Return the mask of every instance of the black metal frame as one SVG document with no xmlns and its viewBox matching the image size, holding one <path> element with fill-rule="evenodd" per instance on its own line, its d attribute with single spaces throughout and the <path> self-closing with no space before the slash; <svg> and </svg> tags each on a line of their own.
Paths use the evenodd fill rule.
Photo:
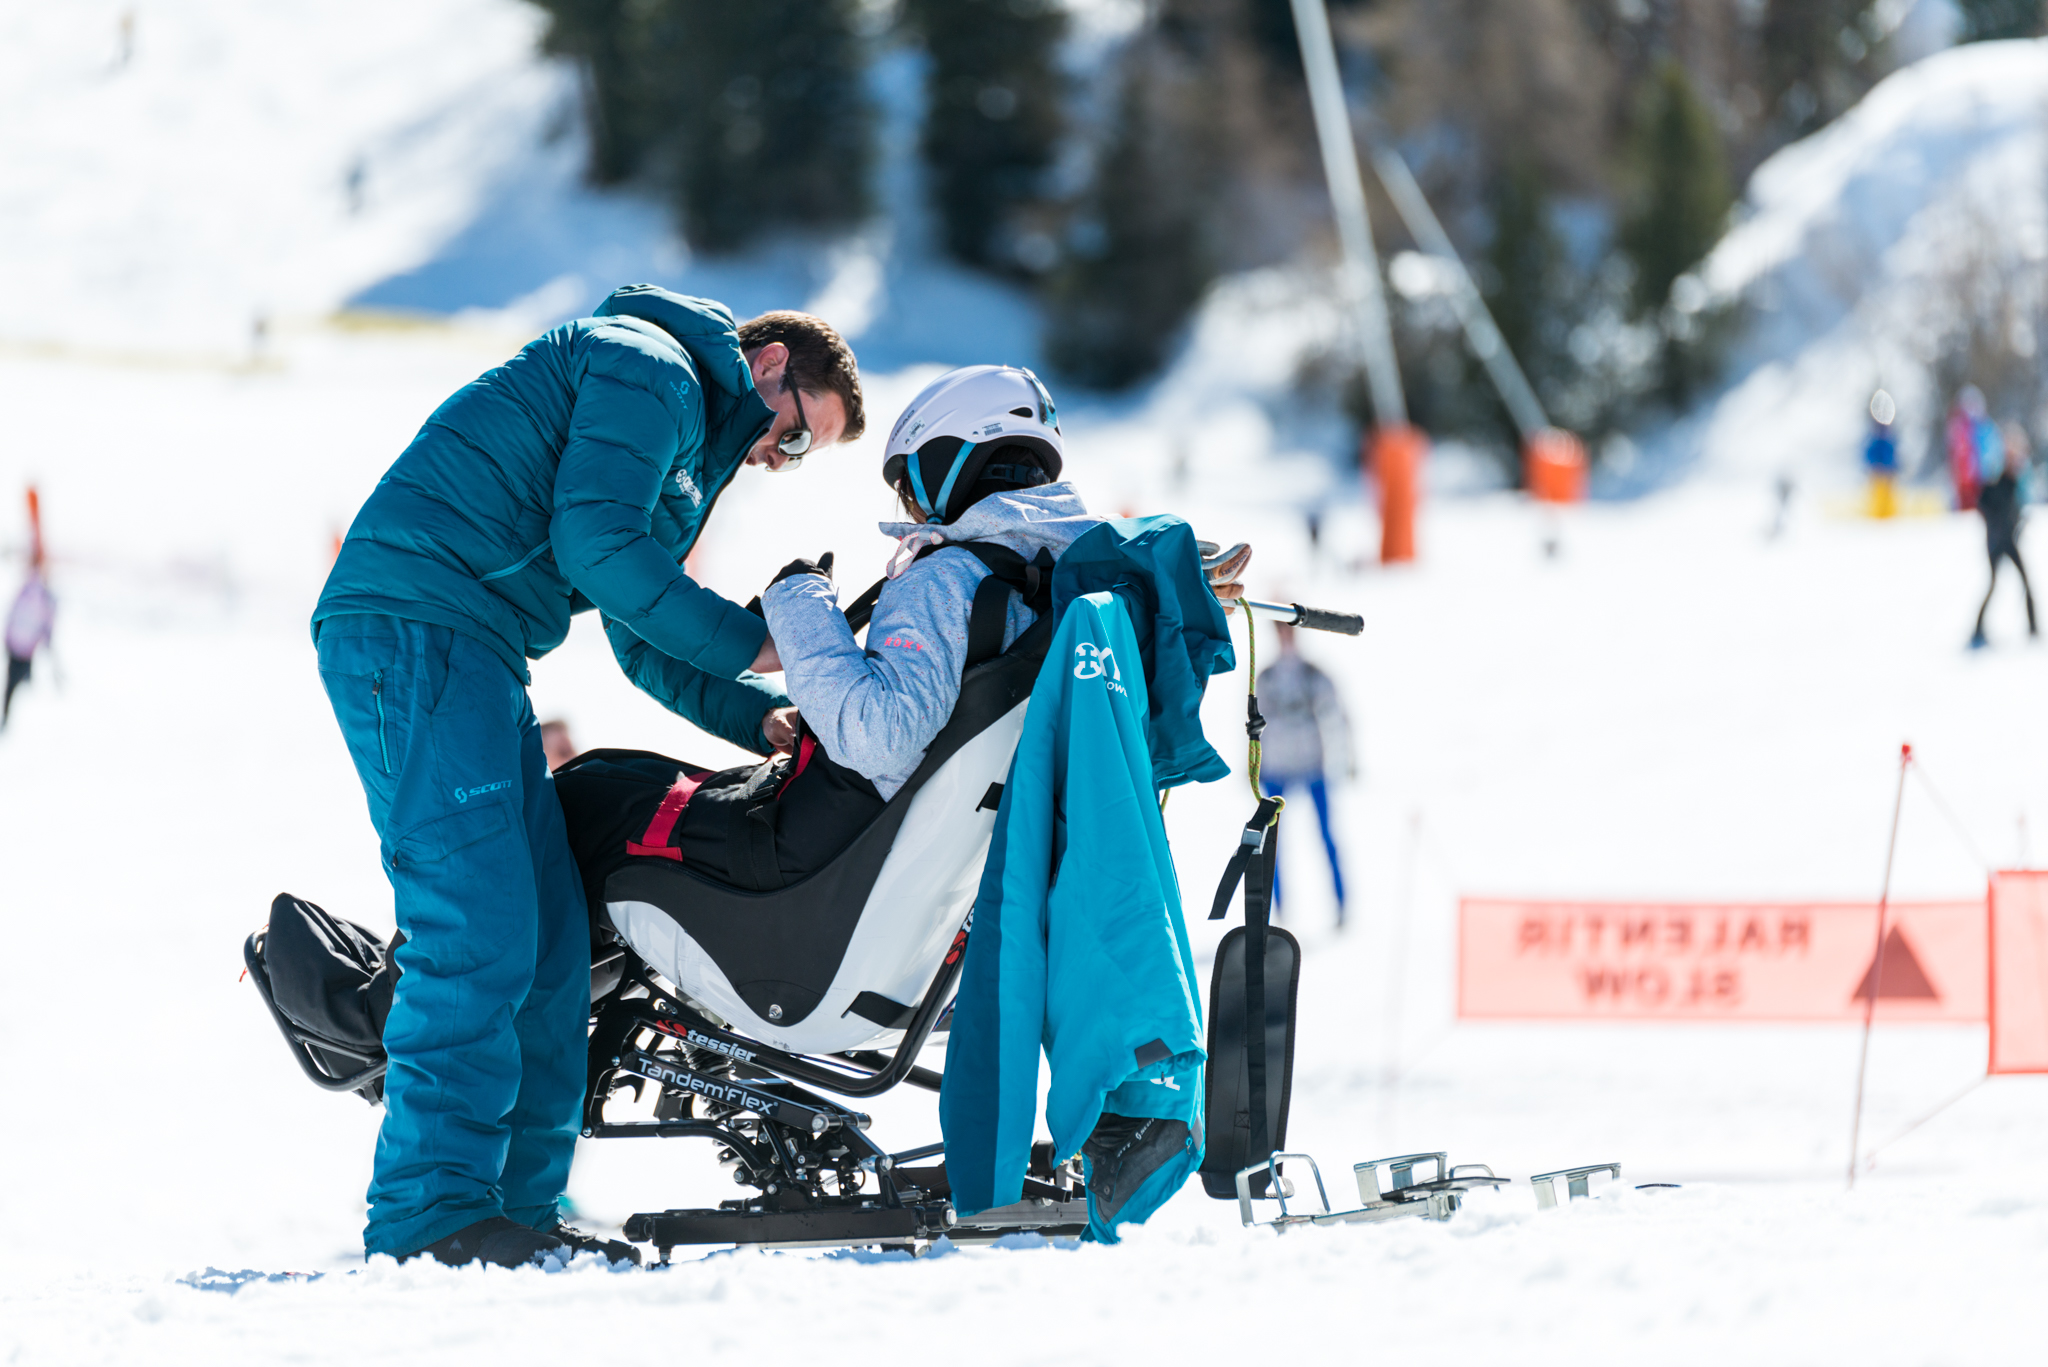
<svg viewBox="0 0 2048 1367">
<path fill-rule="evenodd" d="M 381 1101 L 381 1080 L 388 1066 L 388 1060 L 314 1034 L 288 1019 L 275 1002 L 263 956 L 267 926 L 248 936 L 243 947 L 246 971 L 303 1072 L 319 1087 L 333 1092 L 356 1092 L 375 1105 Z M 362 1061 L 364 1068 L 342 1076 L 329 1071 L 310 1053 L 309 1044 L 331 1054 Z"/>
<path fill-rule="evenodd" d="M 636 1213 L 624 1226 L 628 1239 L 654 1243 L 664 1263 L 675 1246 L 697 1244 L 872 1245 L 919 1250 L 940 1236 L 984 1240 L 1023 1230 L 1077 1236 L 1086 1226 L 1085 1191 L 1073 1166 L 1054 1163 L 1049 1147 L 1035 1155 L 1022 1206 L 958 1221 L 942 1166 L 911 1168 L 901 1165 L 943 1153 L 942 1143 L 890 1155 L 867 1135 L 869 1117 L 799 1085 L 804 1083 L 854 1099 L 878 1095 L 902 1084 L 938 1091 L 941 1075 L 914 1064 L 958 984 L 963 947 L 956 943 L 925 992 L 894 1051 L 801 1055 L 766 1046 L 718 1025 L 682 1000 L 630 950 L 618 950 L 616 984 L 594 1002 L 582 1132 L 584 1138 L 703 1138 L 718 1143 L 737 1180 L 761 1193 L 712 1208 Z M 622 1087 L 641 1088 L 658 1087 L 654 1120 L 607 1121 L 604 1106 Z M 822 1189 L 825 1174 L 834 1174 L 834 1193 Z M 868 1172 L 876 1178 L 876 1190 L 864 1191 Z"/>
</svg>

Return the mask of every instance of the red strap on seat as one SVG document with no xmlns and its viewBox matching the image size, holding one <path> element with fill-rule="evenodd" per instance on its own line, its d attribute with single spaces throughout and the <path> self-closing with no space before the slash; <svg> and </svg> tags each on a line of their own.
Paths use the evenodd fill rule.
<svg viewBox="0 0 2048 1367">
<path fill-rule="evenodd" d="M 776 794 L 778 799 L 805 769 L 817 747 L 816 739 L 807 733 L 801 739 L 794 768 L 778 788 Z"/>
<path fill-rule="evenodd" d="M 682 861 L 681 850 L 669 846 L 668 842 L 681 815 L 706 775 L 679 773 L 677 780 L 664 796 L 641 841 L 628 841 L 627 852 L 633 856 L 657 856 Z"/>
</svg>

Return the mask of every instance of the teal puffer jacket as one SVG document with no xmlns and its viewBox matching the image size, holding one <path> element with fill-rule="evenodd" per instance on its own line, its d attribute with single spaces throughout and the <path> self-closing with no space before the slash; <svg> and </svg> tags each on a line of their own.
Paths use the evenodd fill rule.
<svg viewBox="0 0 2048 1367">
<path fill-rule="evenodd" d="M 565 640 L 573 613 L 597 607 L 620 663 L 641 688 L 711 733 L 760 752 L 762 715 L 787 700 L 747 669 L 766 636 L 762 619 L 694 582 L 681 568 L 716 500 L 774 417 L 754 388 L 729 310 L 719 304 L 640 284 L 615 291 L 592 316 L 553 329 L 442 403 L 379 483 L 348 532 L 312 620 L 369 612 L 442 625 L 490 644 L 517 674 Z"/>
</svg>

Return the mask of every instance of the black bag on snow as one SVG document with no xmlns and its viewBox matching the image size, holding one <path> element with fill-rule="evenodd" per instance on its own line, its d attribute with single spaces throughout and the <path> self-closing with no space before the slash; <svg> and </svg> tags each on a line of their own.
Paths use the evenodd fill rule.
<svg viewBox="0 0 2048 1367">
<path fill-rule="evenodd" d="M 353 1090 L 375 1105 L 382 1100 L 385 1055 L 382 1037 L 399 974 L 393 951 L 405 941 L 401 931 L 388 946 L 372 932 L 288 893 L 280 893 L 273 902 L 267 927 L 248 938 L 244 954 L 252 978 L 307 1075 L 328 1090 Z"/>
</svg>

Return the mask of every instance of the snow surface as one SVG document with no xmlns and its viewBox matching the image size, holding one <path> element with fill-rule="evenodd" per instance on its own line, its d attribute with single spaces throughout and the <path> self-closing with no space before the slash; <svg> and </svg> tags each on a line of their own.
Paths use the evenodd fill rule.
<svg viewBox="0 0 2048 1367">
<path fill-rule="evenodd" d="M 1931 426 L 1951 397 L 1934 393 L 1922 347 L 1949 300 L 1942 274 L 1972 255 L 2020 262 L 2039 272 L 2048 245 L 2048 39 L 1970 44 L 1937 54 L 1894 73 L 1834 123 L 1771 157 L 1754 173 L 1736 224 L 1700 269 L 1712 298 L 1748 305 L 1747 328 L 1734 357 L 1735 384 L 1686 433 L 1696 438 L 1707 473 L 1754 483 L 1791 471 L 1839 485 L 1857 478 L 1870 392 L 1882 384 L 1898 399 L 1906 469 L 1919 465 Z M 1998 415 L 2034 423 L 2041 414 Z"/>
<path fill-rule="evenodd" d="M 1969 518 L 1842 522 L 1802 497 L 1779 539 L 1757 483 L 1702 483 L 1638 503 L 1573 510 L 1553 561 L 1531 510 L 1506 496 L 1436 500 L 1423 513 L 1419 567 L 1362 570 L 1378 532 L 1350 483 L 1273 406 L 1295 346 L 1335 325 L 1303 281 L 1276 272 L 1230 283 L 1169 378 L 1127 401 L 1066 404 L 1074 474 L 1099 509 L 1183 512 L 1208 536 L 1257 544 L 1256 591 L 1364 612 L 1364 639 L 1310 641 L 1360 721 L 1364 781 L 1337 797 L 1355 924 L 1339 937 L 1306 822 L 1291 822 L 1288 917 L 1308 946 L 1291 1145 L 1316 1153 L 1340 1196 L 1350 1161 L 1437 1147 L 1519 1179 L 1451 1221 L 1270 1234 L 1190 1190 L 1117 1249 L 1038 1242 L 912 1260 L 857 1254 L 717 1254 L 646 1274 L 362 1266 L 357 1242 L 377 1112 L 304 1083 L 240 972 L 239 944 L 282 888 L 379 927 L 391 917 L 361 796 L 319 690 L 305 624 L 336 534 L 433 405 L 549 319 L 636 275 L 762 307 L 809 301 L 858 335 L 876 430 L 942 363 L 1028 355 L 1028 316 L 1015 296 L 929 262 L 928 231 L 909 210 L 843 244 L 774 243 L 738 262 L 695 259 L 650 206 L 581 189 L 564 74 L 530 55 L 534 12 L 512 0 L 112 3 L 0 9 L 0 492 L 40 482 L 60 604 L 57 641 L 0 739 L 0 876 L 12 952 L 0 961 L 0 1081 L 10 1237 L 0 1242 L 0 1360 L 20 1363 L 353 1361 L 655 1353 L 1118 1362 L 1273 1354 L 1321 1360 L 1927 1363 L 2039 1361 L 2048 1252 L 2048 1078 L 1981 1078 L 1982 1028 L 1880 1028 L 1864 1142 L 1878 1157 L 1853 1195 L 1842 1191 L 1857 1035 L 1839 1028 L 1458 1025 L 1451 1017 L 1452 919 L 1458 893 L 1701 898 L 1875 895 L 1900 741 L 1911 739 L 1957 823 L 1909 792 L 1896 881 L 1900 896 L 1975 896 L 1988 864 L 2027 863 L 2048 817 L 2048 737 L 2038 713 L 2043 661 L 2002 595 L 1986 654 L 1961 650 L 1982 582 L 1981 531 Z M 730 490 L 695 565 L 708 583 L 743 599 L 792 554 L 834 548 L 854 584 L 885 559 L 877 435 L 783 478 L 747 473 Z M 588 622 L 534 672 L 536 707 L 571 720 L 578 741 L 734 758 L 630 689 Z M 588 1225 L 731 1195 L 701 1144 L 582 1146 L 570 1192 Z M 1237 780 L 1178 793 L 1167 817 L 1196 916 L 1250 802 Z M 1539 1215 L 1524 1175 L 1607 1160 L 1678 1191 L 1620 1191 Z M 915 59 L 896 53 L 876 77 L 889 111 L 891 203 L 911 205 Z M 874 1103 L 878 1137 L 905 1146 L 937 1137 L 931 1098 L 913 1092 Z M 1234 753 L 1242 673 L 1211 691 L 1210 733 Z M 1297 509 L 1330 499 L 1321 557 L 1307 549 Z M 138 13 L 134 63 L 112 70 L 116 16 Z M 1090 31 L 1106 42 L 1133 6 L 1101 0 Z M 1798 234 L 1745 279 L 1794 269 Z M 1734 444 L 1781 440 L 1754 410 Z M 19 556 L 20 528 L 0 504 L 0 550 Z M 348 211 L 347 177 L 363 158 L 364 209 Z"/>
</svg>

